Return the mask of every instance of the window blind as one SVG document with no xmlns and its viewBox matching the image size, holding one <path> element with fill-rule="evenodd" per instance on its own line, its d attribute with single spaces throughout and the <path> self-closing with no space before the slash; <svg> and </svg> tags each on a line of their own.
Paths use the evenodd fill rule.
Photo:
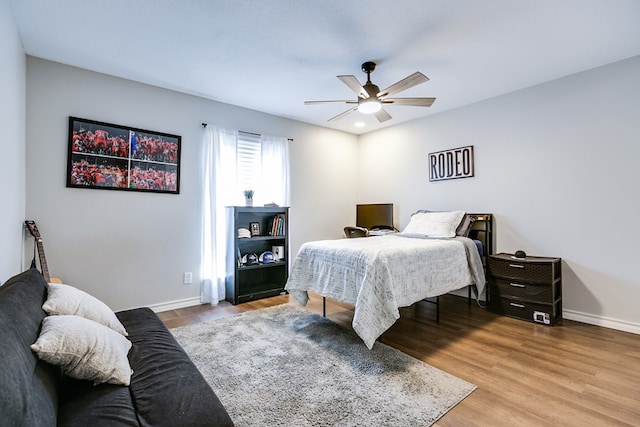
<svg viewBox="0 0 640 427">
<path fill-rule="evenodd" d="M 243 132 L 238 132 L 237 147 L 237 177 L 238 187 L 242 189 L 254 189 L 259 187 L 262 173 L 261 167 L 262 159 L 260 135 Z"/>
</svg>

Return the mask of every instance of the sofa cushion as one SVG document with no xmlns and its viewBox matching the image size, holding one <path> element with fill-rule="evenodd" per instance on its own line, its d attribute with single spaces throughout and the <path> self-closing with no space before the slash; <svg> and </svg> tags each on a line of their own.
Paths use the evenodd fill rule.
<svg viewBox="0 0 640 427">
<path fill-rule="evenodd" d="M 50 315 L 77 315 L 109 327 L 122 335 L 127 336 L 127 332 L 123 326 L 118 320 L 113 311 L 104 303 L 98 299 L 87 293 L 70 285 L 53 283 L 48 283 L 48 296 L 42 308 Z"/>
<path fill-rule="evenodd" d="M 57 315 L 44 317 L 40 334 L 36 342 L 30 347 L 43 360 L 51 364 L 62 367 L 64 373 L 72 378 L 90 380 L 96 384 L 105 383 L 126 385 L 130 384 L 131 370 L 127 356 L 131 343 L 125 337 L 108 327 L 83 317 L 71 315 Z"/>
<path fill-rule="evenodd" d="M 30 349 L 30 345 L 37 339 L 42 321 L 46 314 L 41 308 L 47 296 L 46 282 L 38 269 L 32 268 L 10 279 L 0 287 L 0 362 L 0 411 L 2 422 L 12 426 L 56 426 L 58 398 L 57 388 L 61 375 L 61 370 L 40 360 Z"/>
<path fill-rule="evenodd" d="M 132 397 L 137 409 L 139 420 L 142 425 L 233 426 L 233 424 L 223 405 L 185 352 L 155 313 L 146 307 L 116 313 L 118 317 L 129 333 L 129 338 L 133 345 L 129 353 L 129 358 L 133 373 L 130 386 Z"/>
<path fill-rule="evenodd" d="M 115 426 L 139 426 L 139 424 L 129 388 L 123 386 L 104 383 L 94 386 L 90 381 L 80 380 L 65 377 L 61 383 L 58 427 Z"/>
</svg>

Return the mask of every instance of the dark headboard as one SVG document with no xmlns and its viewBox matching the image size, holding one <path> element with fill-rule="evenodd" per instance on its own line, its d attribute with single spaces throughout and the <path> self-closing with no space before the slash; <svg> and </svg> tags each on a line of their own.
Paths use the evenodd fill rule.
<svg viewBox="0 0 640 427">
<path fill-rule="evenodd" d="M 472 222 L 469 234 L 470 238 L 478 240 L 484 245 L 483 261 L 483 265 L 487 265 L 486 263 L 488 256 L 494 254 L 493 218 L 493 214 L 489 213 L 470 213 L 466 215 L 471 217 Z"/>
</svg>

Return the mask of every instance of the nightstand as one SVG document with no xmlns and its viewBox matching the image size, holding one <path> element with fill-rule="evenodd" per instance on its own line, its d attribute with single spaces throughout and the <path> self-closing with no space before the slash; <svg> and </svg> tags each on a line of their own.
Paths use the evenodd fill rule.
<svg viewBox="0 0 640 427">
<path fill-rule="evenodd" d="M 548 325 L 552 325 L 562 318 L 562 285 L 561 258 L 556 258 L 528 256 L 524 258 L 515 258 L 512 254 L 501 253 L 489 256 L 488 262 L 489 300 L 489 308 L 493 312 L 524 320 Z"/>
</svg>

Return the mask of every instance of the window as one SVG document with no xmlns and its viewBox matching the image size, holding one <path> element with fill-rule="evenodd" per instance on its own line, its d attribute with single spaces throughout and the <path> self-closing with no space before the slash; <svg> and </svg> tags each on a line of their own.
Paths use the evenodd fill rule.
<svg viewBox="0 0 640 427">
<path fill-rule="evenodd" d="M 243 191 L 249 189 L 255 190 L 261 185 L 262 165 L 262 160 L 260 135 L 243 132 L 238 132 L 236 154 L 237 170 L 237 174 L 236 178 L 238 187 Z"/>
</svg>

